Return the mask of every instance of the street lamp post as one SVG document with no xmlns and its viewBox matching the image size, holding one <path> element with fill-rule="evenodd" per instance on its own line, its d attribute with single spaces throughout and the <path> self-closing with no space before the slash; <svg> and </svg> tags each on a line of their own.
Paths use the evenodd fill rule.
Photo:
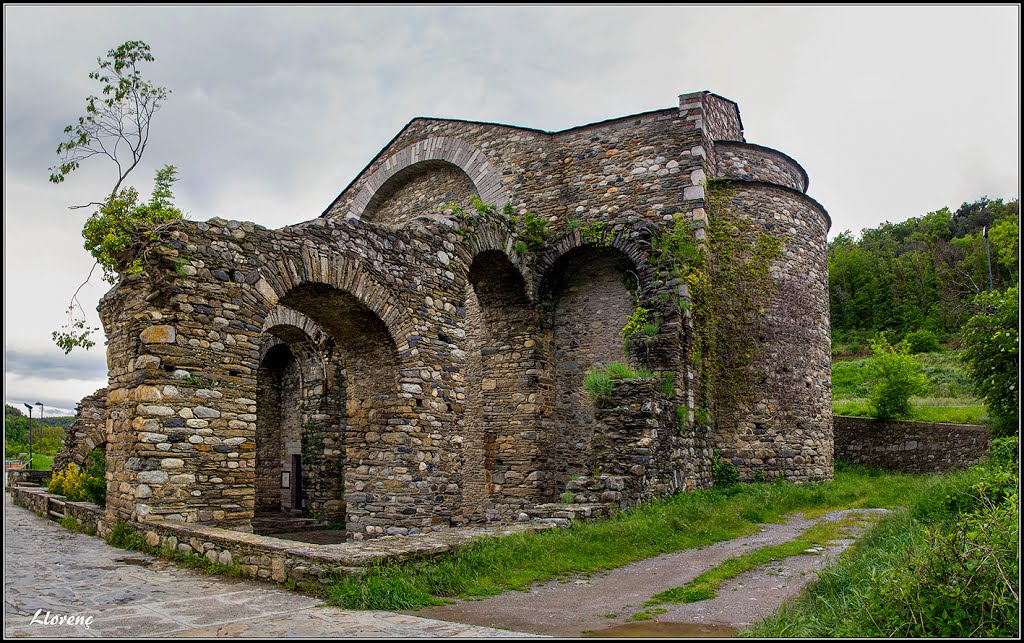
<svg viewBox="0 0 1024 643">
<path fill-rule="evenodd" d="M 29 453 L 29 458 L 28 469 L 31 470 L 33 465 L 33 433 L 32 418 L 33 406 L 27 403 L 24 403 L 24 406 L 28 409 L 29 413 L 29 426 L 30 430 Z"/>
<path fill-rule="evenodd" d="M 40 418 L 41 430 L 43 430 L 42 426 L 46 426 L 43 424 L 44 414 L 44 407 L 43 403 L 41 403 L 37 402 L 35 405 L 40 407 Z"/>
</svg>

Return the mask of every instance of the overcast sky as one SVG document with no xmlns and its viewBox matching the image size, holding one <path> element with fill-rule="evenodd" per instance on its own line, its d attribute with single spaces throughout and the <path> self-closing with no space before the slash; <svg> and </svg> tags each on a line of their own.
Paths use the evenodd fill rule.
<svg viewBox="0 0 1024 643">
<path fill-rule="evenodd" d="M 63 356 L 49 335 L 62 324 L 69 297 L 93 265 L 79 234 L 87 213 L 66 206 L 101 198 L 113 187 L 113 169 L 96 158 L 58 187 L 46 181 L 63 128 L 82 114 L 85 96 L 100 89 L 88 76 L 99 56 L 128 39 L 148 42 L 157 60 L 143 68 L 145 76 L 173 92 L 156 119 L 144 162 L 129 181 L 148 196 L 156 167 L 169 163 L 180 167 L 175 199 L 194 221 L 218 216 L 277 227 L 315 218 L 402 127 L 417 115 L 497 122 L 551 131 L 678 104 L 678 94 L 707 89 L 738 102 L 748 141 L 782 150 L 800 162 L 810 175 L 810 192 L 833 216 L 832 236 L 987 197 L 1009 199 L 1020 195 L 1020 11 L 1017 6 L 857 7 L 324 7 L 8 6 L 4 8 L 4 284 L 5 402 L 43 402 L 50 412 L 70 413 L 79 399 L 106 384 L 104 346 Z M 96 275 L 79 296 L 95 326 L 97 302 L 109 286 Z"/>
</svg>

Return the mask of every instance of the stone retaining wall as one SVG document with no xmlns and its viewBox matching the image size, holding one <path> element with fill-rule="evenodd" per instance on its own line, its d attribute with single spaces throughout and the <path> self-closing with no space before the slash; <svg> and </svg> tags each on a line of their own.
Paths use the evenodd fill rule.
<svg viewBox="0 0 1024 643">
<path fill-rule="evenodd" d="M 872 465 L 887 469 L 911 473 L 943 472 L 948 470 L 966 468 L 976 464 L 986 455 L 991 447 L 991 437 L 986 426 L 892 420 L 880 420 L 862 417 L 834 416 L 835 459 L 843 460 L 852 464 Z"/>
<path fill-rule="evenodd" d="M 569 511 L 568 518 L 544 518 L 514 525 L 457 529 L 415 536 L 386 536 L 368 541 L 327 545 L 311 544 L 207 526 L 149 522 L 135 523 L 131 526 L 151 548 L 163 549 L 164 558 L 172 551 L 205 556 L 211 563 L 237 568 L 243 576 L 281 583 L 293 582 L 300 584 L 316 581 L 327 581 L 346 575 L 363 573 L 368 566 L 388 561 L 395 562 L 442 555 L 473 540 L 570 526 L 570 519 L 592 515 Z M 10 492 L 15 504 L 52 519 L 47 512 L 57 506 L 77 518 L 87 530 L 105 538 L 113 525 L 106 521 L 103 508 L 92 504 L 67 502 L 63 497 L 33 487 L 15 487 Z"/>
</svg>

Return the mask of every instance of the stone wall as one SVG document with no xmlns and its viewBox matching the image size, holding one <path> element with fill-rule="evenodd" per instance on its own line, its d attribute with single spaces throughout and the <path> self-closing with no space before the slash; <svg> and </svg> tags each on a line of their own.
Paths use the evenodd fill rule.
<svg viewBox="0 0 1024 643">
<path fill-rule="evenodd" d="M 901 420 L 882 420 L 860 417 L 834 416 L 835 458 L 852 464 L 871 465 L 886 469 L 910 473 L 924 473 L 941 472 L 973 466 L 986 457 L 991 446 L 991 437 L 986 426 L 921 422 Z"/>
<path fill-rule="evenodd" d="M 149 522 L 133 525 L 134 532 L 144 540 L 150 552 L 163 557 L 202 556 L 209 562 L 254 579 L 280 583 L 292 582 L 301 587 L 308 582 L 330 583 L 341 577 L 366 573 L 372 566 L 416 559 L 426 559 L 442 555 L 475 540 L 568 527 L 571 520 L 581 519 L 588 509 L 562 512 L 571 518 L 542 519 L 520 524 L 470 529 L 409 537 L 391 536 L 371 541 L 323 545 L 317 545 L 200 525 Z M 68 502 L 64 497 L 35 489 L 21 487 L 10 490 L 14 503 L 38 514 L 56 520 L 61 512 L 75 517 L 85 532 L 107 538 L 114 526 L 105 520 L 104 508 L 85 502 Z"/>
<path fill-rule="evenodd" d="M 757 313 L 739 317 L 741 325 L 732 330 L 754 347 L 752 362 L 742 366 L 746 389 L 738 395 L 720 391 L 715 440 L 723 455 L 739 468 L 742 479 L 749 479 L 759 470 L 768 478 L 783 477 L 797 482 L 832 478 L 831 383 L 830 332 L 828 313 L 826 238 L 829 221 L 818 205 L 798 192 L 767 184 L 732 181 L 730 205 L 737 215 L 753 223 L 757 232 L 782 240 L 781 255 L 771 263 L 772 287 L 769 292 L 754 294 L 752 300 L 736 304 Z"/>
<path fill-rule="evenodd" d="M 453 204 L 467 210 L 471 208 L 471 196 L 475 193 L 473 181 L 461 168 L 439 161 L 431 161 L 414 166 L 420 171 L 410 171 L 403 175 L 393 177 L 387 186 L 375 194 L 374 199 L 364 211 L 363 218 L 399 227 L 405 225 L 418 216 L 434 216 Z"/>
<path fill-rule="evenodd" d="M 752 181 L 762 181 L 805 192 L 808 186 L 808 177 L 800 166 L 788 156 L 772 149 L 747 143 L 720 141 L 715 144 L 717 166 L 716 171 L 719 176 Z"/>
<path fill-rule="evenodd" d="M 69 463 L 75 463 L 79 468 L 83 467 L 90 452 L 97 447 L 106 447 L 106 408 L 107 388 L 102 388 L 82 399 L 76 407 L 76 416 L 74 422 L 66 429 L 62 449 L 55 457 L 52 466 L 53 471 L 60 471 L 66 468 Z"/>
<path fill-rule="evenodd" d="M 601 475 L 642 479 L 629 501 L 710 485 L 711 427 L 694 420 L 695 389 L 700 374 L 691 354 L 694 334 L 685 282 L 668 278 L 653 261 L 651 239 L 679 219 L 701 240 L 706 226 L 705 181 L 715 175 L 716 140 L 743 141 L 736 104 L 704 91 L 679 97 L 679 106 L 552 133 L 487 123 L 414 118 L 318 219 L 276 230 L 224 219 L 167 224 L 143 251 L 145 271 L 125 278 L 101 302 L 110 369 L 107 404 L 109 520 L 193 523 L 248 531 L 255 510 L 299 509 L 322 520 L 343 515 L 353 539 L 434 532 L 454 526 L 533 515 L 564 492 L 573 476 Z M 777 294 L 752 303 L 764 312 L 764 330 L 735 340 L 761 342 L 769 387 L 738 404 L 714 436 L 745 473 L 759 469 L 800 481 L 831 477 L 827 290 L 824 281 L 827 214 L 803 193 L 763 182 L 783 178 L 765 173 L 760 182 L 737 181 L 736 209 L 761 229 L 785 239 L 785 251 L 775 268 Z M 643 401 L 655 389 L 629 387 L 628 413 L 602 416 L 580 392 L 586 369 L 616 361 L 643 365 L 670 379 L 671 391 Z M 661 324 L 650 342 L 625 345 L 620 331 L 641 303 Z M 548 226 L 541 243 L 527 244 L 501 207 L 507 200 L 514 216 L 531 211 Z M 500 207 L 496 213 L 458 217 L 438 206 L 466 200 L 470 189 Z M 295 454 L 301 456 L 303 501 L 293 502 L 279 485 Z M 613 426 L 602 437 L 648 431 L 642 438 L 593 442 L 596 429 Z M 723 151 L 723 169 L 738 166 Z"/>
</svg>

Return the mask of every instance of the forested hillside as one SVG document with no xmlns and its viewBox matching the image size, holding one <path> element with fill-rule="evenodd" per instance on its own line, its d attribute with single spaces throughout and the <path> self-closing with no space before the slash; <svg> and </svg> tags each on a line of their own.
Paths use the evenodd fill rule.
<svg viewBox="0 0 1024 643">
<path fill-rule="evenodd" d="M 1005 203 L 1000 199 L 990 200 L 986 197 L 972 203 L 965 203 L 953 213 L 946 208 L 898 223 L 888 223 L 861 231 L 859 238 L 847 231 L 836 236 L 829 244 L 829 278 L 833 347 L 840 352 L 866 350 L 868 337 L 884 331 L 895 344 L 911 331 L 928 330 L 944 341 L 958 341 L 962 326 L 979 310 L 974 298 L 990 289 L 989 268 L 991 264 L 991 287 L 996 291 L 1004 291 L 1019 281 L 1019 201 Z M 989 248 L 986 252 L 986 231 Z"/>
<path fill-rule="evenodd" d="M 61 448 L 65 427 L 71 424 L 74 420 L 74 416 L 57 416 L 50 418 L 45 418 L 42 422 L 37 418 L 33 418 L 31 431 L 34 442 L 33 452 L 51 455 L 56 454 Z M 27 453 L 30 432 L 29 427 L 29 418 L 16 407 L 5 404 L 4 412 L 5 457 L 13 457 L 23 452 Z"/>
</svg>

